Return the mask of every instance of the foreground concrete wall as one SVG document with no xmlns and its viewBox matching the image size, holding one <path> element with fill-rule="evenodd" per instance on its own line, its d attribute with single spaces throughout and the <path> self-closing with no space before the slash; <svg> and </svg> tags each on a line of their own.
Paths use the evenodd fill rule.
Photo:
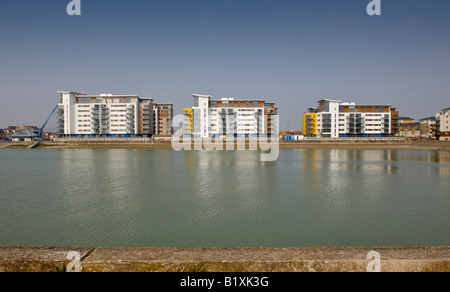
<svg viewBox="0 0 450 292">
<path fill-rule="evenodd" d="M 70 261 L 67 260 L 67 256 L 70 252 L 74 251 L 80 254 L 80 260 L 82 261 L 96 249 L 92 247 L 0 247 L 0 272 L 62 272 Z"/>
<path fill-rule="evenodd" d="M 79 254 L 83 272 L 366 272 L 369 266 L 378 266 L 382 272 L 450 272 L 450 247 L 408 247 L 396 248 L 378 247 L 320 248 L 130 248 L 108 247 L 95 248 L 89 247 L 0 247 L 0 272 L 63 272 L 73 259 L 66 256 L 73 251 Z M 370 254 L 374 250 L 381 258 L 374 257 Z"/>
</svg>

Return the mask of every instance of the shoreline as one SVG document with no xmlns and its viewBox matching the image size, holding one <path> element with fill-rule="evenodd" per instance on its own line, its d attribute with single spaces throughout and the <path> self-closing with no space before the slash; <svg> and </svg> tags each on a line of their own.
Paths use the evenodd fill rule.
<svg viewBox="0 0 450 292">
<path fill-rule="evenodd" d="M 38 247 L 0 246 L 0 272 L 64 272 L 75 259 L 71 254 L 75 253 L 79 255 L 78 270 L 84 272 L 364 272 L 373 271 L 374 256 L 378 263 L 378 269 L 382 272 L 449 272 L 450 266 L 449 247 L 322 247 L 262 248 L 161 248 L 143 247 L 139 248 L 117 247 Z"/>
<path fill-rule="evenodd" d="M 354 142 L 344 141 L 340 142 L 334 141 L 295 141 L 291 142 L 279 142 L 279 149 L 343 149 L 347 150 L 356 149 L 358 150 L 363 149 L 369 150 L 378 149 L 393 149 L 416 150 L 439 150 L 450 151 L 450 142 L 444 141 L 407 141 L 403 142 L 393 141 L 362 141 Z M 172 149 L 171 142 L 138 142 L 96 141 L 94 142 L 41 142 L 37 149 L 90 149 L 94 148 L 101 149 L 109 149 L 113 148 L 124 149 Z M 4 142 L 0 144 L 0 149 L 26 149 L 30 144 L 30 142 Z M 247 143 L 245 149 L 249 149 Z M 226 149 L 225 144 L 223 149 Z M 235 150 L 237 148 L 235 143 Z"/>
</svg>

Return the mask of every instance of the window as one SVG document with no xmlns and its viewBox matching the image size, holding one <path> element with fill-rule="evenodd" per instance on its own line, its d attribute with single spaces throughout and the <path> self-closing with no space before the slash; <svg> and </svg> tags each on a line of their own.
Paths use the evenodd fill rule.
<svg viewBox="0 0 450 292">
<path fill-rule="evenodd" d="M 79 98 L 78 101 L 78 103 L 84 104 L 88 104 L 92 101 L 91 100 L 90 98 Z"/>
</svg>

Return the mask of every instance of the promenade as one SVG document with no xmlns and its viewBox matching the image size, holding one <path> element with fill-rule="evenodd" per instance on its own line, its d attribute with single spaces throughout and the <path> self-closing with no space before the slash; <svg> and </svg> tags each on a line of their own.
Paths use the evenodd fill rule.
<svg viewBox="0 0 450 292">
<path fill-rule="evenodd" d="M 280 141 L 278 145 L 280 149 L 309 149 L 314 148 L 318 149 L 322 148 L 327 149 L 399 149 L 422 150 L 450 150 L 450 142 L 444 141 L 407 141 L 403 139 L 342 139 L 293 141 Z M 160 149 L 172 149 L 171 141 L 153 141 L 150 139 L 109 139 L 104 138 L 100 139 L 63 139 L 56 141 L 49 141 L 41 142 L 37 148 L 42 149 L 52 149 L 91 148 L 137 148 Z M 0 149 L 23 148 L 27 148 L 32 142 L 0 142 Z"/>
<path fill-rule="evenodd" d="M 75 257 L 68 259 L 69 253 L 79 254 L 79 267 L 82 272 L 367 272 L 369 268 L 376 264 L 381 272 L 450 272 L 450 247 L 321 247 L 299 248 L 161 248 L 91 247 L 0 247 L 0 272 L 64 272 L 67 267 L 74 264 Z M 378 253 L 379 259 L 371 256 Z"/>
</svg>

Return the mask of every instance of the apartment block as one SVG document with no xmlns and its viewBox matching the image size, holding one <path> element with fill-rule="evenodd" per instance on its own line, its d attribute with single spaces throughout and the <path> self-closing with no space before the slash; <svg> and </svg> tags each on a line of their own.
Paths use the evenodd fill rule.
<svg viewBox="0 0 450 292">
<path fill-rule="evenodd" d="M 278 127 L 277 121 L 274 117 L 278 114 L 274 103 L 269 103 L 261 99 L 256 99 L 236 100 L 233 98 L 222 98 L 218 100 L 213 99 L 211 95 L 205 95 L 193 94 L 194 106 L 190 109 L 184 109 L 184 127 L 183 135 L 205 138 L 214 137 L 218 137 L 232 135 L 236 137 L 256 137 L 260 135 L 265 135 L 270 136 Z"/>
<path fill-rule="evenodd" d="M 450 117 L 449 119 L 450 113 L 450 108 L 445 108 L 447 109 L 443 109 L 440 113 L 436 114 L 437 126 L 439 130 L 439 140 L 442 141 L 450 141 Z"/>
<path fill-rule="evenodd" d="M 334 138 L 343 137 L 390 137 L 398 134 L 399 128 L 398 117 L 398 113 L 396 109 L 390 105 L 358 105 L 352 102 L 347 102 L 343 103 L 339 100 L 323 99 L 318 101 L 319 106 L 308 109 L 308 112 L 303 115 L 303 132 L 305 136 Z"/>
<path fill-rule="evenodd" d="M 420 119 L 421 129 L 421 137 L 425 139 L 436 139 L 438 135 L 436 134 L 438 133 L 437 122 L 436 117 L 430 117 L 426 118 Z"/>
<path fill-rule="evenodd" d="M 173 133 L 172 121 L 173 117 L 173 105 L 171 104 L 154 104 L 153 106 L 154 122 L 155 120 L 154 127 L 154 134 L 156 135 L 167 136 L 171 136 Z"/>
<path fill-rule="evenodd" d="M 156 134 L 155 129 L 160 129 L 154 126 L 160 124 L 160 118 L 164 119 L 164 124 L 168 123 L 167 119 L 172 118 L 172 115 L 162 115 L 156 114 L 154 109 L 160 107 L 150 98 L 141 98 L 136 95 L 119 95 L 109 94 L 91 95 L 80 93 L 65 91 L 59 91 L 60 99 L 58 113 L 58 122 L 59 134 L 68 136 L 83 137 L 111 136 L 118 137 L 122 136 L 126 137 L 133 136 L 152 136 Z"/>
<path fill-rule="evenodd" d="M 407 138 L 413 140 L 418 140 L 422 138 L 422 131 L 421 123 L 419 122 L 414 122 L 410 123 L 404 123 L 400 124 L 399 131 L 399 136 Z"/>
</svg>

